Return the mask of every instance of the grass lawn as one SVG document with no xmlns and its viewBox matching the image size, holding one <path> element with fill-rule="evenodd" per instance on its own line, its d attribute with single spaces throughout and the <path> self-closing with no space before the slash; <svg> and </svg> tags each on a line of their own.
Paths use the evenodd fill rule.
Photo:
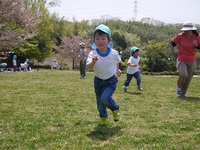
<svg viewBox="0 0 200 150">
<path fill-rule="evenodd" d="M 79 71 L 63 71 L 39 70 L 41 71 L 23 72 L 16 73 L 8 72 L 0 72 L 0 150 L 12 149 L 27 150 L 32 149 L 53 150 L 57 149 L 70 150 L 127 150 L 138 149 L 147 150 L 151 149 L 160 150 L 166 149 L 183 150 L 195 150 L 200 149 L 200 78 L 198 77 L 192 79 L 187 95 L 187 98 L 181 99 L 177 96 L 175 92 L 177 76 L 173 77 L 169 77 L 142 75 L 142 87 L 144 91 L 138 91 L 136 88 L 136 81 L 133 79 L 128 89 L 128 93 L 124 93 L 122 88 L 125 77 L 125 73 L 120 77 L 117 89 L 113 97 L 120 106 L 122 118 L 119 122 L 115 123 L 110 110 L 108 110 L 109 114 L 107 127 L 99 124 L 98 112 L 96 108 L 96 101 L 93 88 L 93 72 L 87 72 L 87 79 L 79 79 Z"/>
</svg>

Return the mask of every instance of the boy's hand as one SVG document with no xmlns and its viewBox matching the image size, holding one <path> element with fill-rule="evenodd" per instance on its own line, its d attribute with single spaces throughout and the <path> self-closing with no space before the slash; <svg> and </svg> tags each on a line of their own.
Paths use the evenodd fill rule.
<svg viewBox="0 0 200 150">
<path fill-rule="evenodd" d="M 100 58 L 96 55 L 94 55 L 92 59 L 92 62 L 95 63 L 96 63 L 96 61 Z"/>
<path fill-rule="evenodd" d="M 139 65 L 138 69 L 140 73 L 142 70 L 142 69 Z"/>
<path fill-rule="evenodd" d="M 121 75 L 121 71 L 122 70 L 118 69 L 116 75 L 117 73 L 117 77 L 120 77 Z"/>
</svg>

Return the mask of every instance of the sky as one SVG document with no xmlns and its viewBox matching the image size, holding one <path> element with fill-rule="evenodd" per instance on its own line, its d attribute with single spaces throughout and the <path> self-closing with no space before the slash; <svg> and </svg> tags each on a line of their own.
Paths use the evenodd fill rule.
<svg viewBox="0 0 200 150">
<path fill-rule="evenodd" d="M 147 17 L 167 23 L 182 23 L 186 21 L 190 21 L 195 24 L 200 24 L 200 0 L 61 0 L 60 6 L 58 6 L 53 8 L 49 8 L 50 13 L 56 13 L 59 17 L 63 17 L 67 20 L 72 21 L 73 17 L 78 21 L 96 19 L 100 19 L 110 17 L 115 17 L 125 21 L 139 21 L 143 18 Z"/>
</svg>

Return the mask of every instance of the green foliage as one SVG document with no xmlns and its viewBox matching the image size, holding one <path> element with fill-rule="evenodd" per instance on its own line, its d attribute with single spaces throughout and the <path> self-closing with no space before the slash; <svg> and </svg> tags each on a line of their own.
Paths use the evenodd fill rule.
<svg viewBox="0 0 200 150">
<path fill-rule="evenodd" d="M 34 58 L 40 58 L 41 53 L 40 52 L 39 48 L 38 47 L 38 41 L 35 39 L 30 39 L 32 40 L 27 40 L 26 44 L 21 47 L 22 48 L 17 49 L 16 48 L 14 53 L 18 56 L 19 56 L 24 59 L 29 58 L 29 59 Z"/>
<path fill-rule="evenodd" d="M 127 48 L 127 43 L 126 43 L 124 35 L 119 33 L 119 31 L 118 33 L 117 31 L 113 33 L 112 38 L 114 42 L 114 45 L 116 45 L 115 48 L 120 51 L 121 51 Z"/>
<path fill-rule="evenodd" d="M 166 56 L 165 52 L 166 54 L 167 43 L 165 42 L 157 42 L 154 40 L 151 41 L 150 40 L 145 48 L 147 60 L 146 60 L 147 62 L 145 63 L 149 63 L 148 67 L 151 68 L 151 72 L 156 71 L 164 71 L 168 69 L 167 67 L 166 69 L 167 64 L 166 66 L 166 60 L 167 60 L 169 59 L 164 56 Z"/>
<path fill-rule="evenodd" d="M 74 25 L 71 23 L 67 23 L 66 26 L 66 30 L 65 28 L 66 32 L 66 36 L 65 34 L 62 34 L 63 37 L 73 37 L 74 33 Z"/>
<path fill-rule="evenodd" d="M 53 52 L 53 50 L 55 45 L 52 37 L 54 30 L 53 17 L 50 16 L 48 12 L 44 9 L 44 10 L 43 14 L 41 18 L 41 22 L 38 26 L 38 34 L 36 38 L 37 39 L 39 43 L 38 46 L 41 54 L 39 58 L 36 58 L 42 60 L 43 60 L 49 56 L 51 56 Z"/>
<path fill-rule="evenodd" d="M 75 36 L 79 35 L 79 29 L 78 22 L 74 22 L 74 30 L 73 35 L 75 35 Z"/>
<path fill-rule="evenodd" d="M 127 33 L 125 33 L 125 40 L 127 44 L 127 46 L 129 49 L 129 51 L 131 47 L 135 46 L 141 49 L 142 48 L 141 45 L 141 41 L 139 37 L 135 34 Z"/>
<path fill-rule="evenodd" d="M 36 35 L 37 31 L 36 32 L 36 27 L 39 22 L 38 17 L 39 19 L 40 14 L 40 10 L 36 11 L 23 0 L 16 0 L 8 1 L 10 0 L 5 0 L 0 2 L 0 8 L 1 12 L 0 23 L 1 23 L 0 28 L 0 51 L 7 51 L 13 48 L 17 48 L 21 46 L 27 39 L 29 39 L 35 35 Z"/>
</svg>

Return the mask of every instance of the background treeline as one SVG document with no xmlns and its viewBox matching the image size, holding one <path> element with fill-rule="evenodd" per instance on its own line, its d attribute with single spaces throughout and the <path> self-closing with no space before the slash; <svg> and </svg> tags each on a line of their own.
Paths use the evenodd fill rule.
<svg viewBox="0 0 200 150">
<path fill-rule="evenodd" d="M 53 7 L 59 5 L 59 1 L 53 0 L 49 1 L 43 0 L 38 1 L 28 0 L 14 0 L 11 2 L 8 0 L 0 0 L 1 5 L 0 6 L 1 13 L 0 20 L 0 53 L 1 51 L 0 63 L 6 62 L 12 67 L 12 55 L 15 54 L 18 56 L 18 63 L 22 62 L 27 58 L 31 61 L 32 65 L 41 64 L 49 57 L 55 57 L 60 64 L 63 60 L 68 64 L 70 69 L 76 69 L 78 66 L 79 44 L 81 42 L 85 42 L 87 46 L 88 54 L 91 49 L 90 46 L 93 34 L 93 31 L 95 27 L 102 23 L 110 27 L 114 44 L 114 49 L 118 50 L 122 58 L 121 68 L 125 69 L 127 61 L 129 57 L 129 49 L 133 46 L 140 47 L 141 65 L 144 71 L 151 72 L 163 72 L 167 73 L 176 71 L 175 65 L 176 61 L 176 56 L 173 52 L 170 44 L 172 37 L 179 33 L 183 23 L 169 24 L 150 18 L 144 18 L 139 21 L 123 21 L 119 19 L 110 19 L 102 20 L 98 19 L 92 20 L 83 20 L 79 23 L 74 17 L 73 21 L 69 21 L 64 18 L 60 18 L 55 14 L 51 14 L 48 10 L 49 7 Z M 200 58 L 200 53 L 197 53 L 197 67 L 198 69 Z M 200 29 L 200 25 L 196 25 L 198 30 Z"/>
</svg>

